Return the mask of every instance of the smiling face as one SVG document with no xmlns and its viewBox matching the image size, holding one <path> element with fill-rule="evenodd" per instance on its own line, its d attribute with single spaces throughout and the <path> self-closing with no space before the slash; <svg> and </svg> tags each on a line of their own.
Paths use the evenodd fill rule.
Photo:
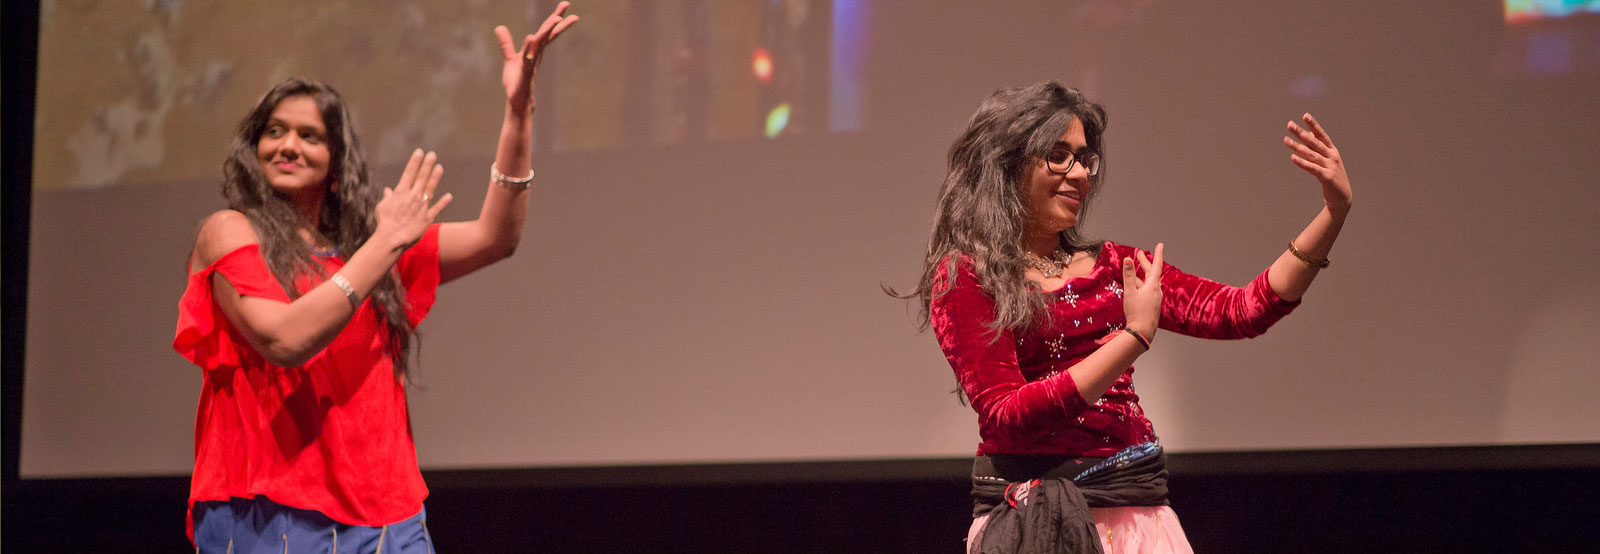
<svg viewBox="0 0 1600 554">
<path fill-rule="evenodd" d="M 292 96 L 278 103 L 257 142 L 257 155 L 263 173 L 273 188 L 295 200 L 297 204 L 309 201 L 320 203 L 330 184 L 329 171 L 331 155 L 322 115 L 314 99 L 308 96 Z"/>
<path fill-rule="evenodd" d="M 1054 234 L 1077 225 L 1084 200 L 1088 197 L 1092 181 L 1085 164 L 1076 162 L 1065 175 L 1051 172 L 1044 159 L 1036 160 L 1025 169 L 1020 181 L 1021 192 L 1029 207 L 1030 214 L 1027 231 L 1028 235 Z M 1083 125 L 1075 116 L 1067 129 L 1051 149 L 1077 154 L 1089 151 Z"/>
</svg>

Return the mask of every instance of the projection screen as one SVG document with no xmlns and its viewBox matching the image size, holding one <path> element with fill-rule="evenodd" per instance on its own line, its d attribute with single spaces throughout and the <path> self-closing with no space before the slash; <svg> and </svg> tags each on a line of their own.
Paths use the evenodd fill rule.
<svg viewBox="0 0 1600 554">
<path fill-rule="evenodd" d="M 1260 339 L 1217 343 L 1165 333 L 1135 367 L 1144 407 L 1172 452 L 1600 442 L 1600 345 L 1585 333 L 1599 309 L 1600 207 L 1600 2 L 1311 2 L 775 0 L 590 0 L 571 8 L 584 19 L 551 49 L 540 77 L 533 152 L 538 177 L 521 246 L 512 258 L 446 286 L 421 330 L 420 379 L 409 395 L 418 454 L 425 469 L 943 458 L 971 455 L 977 442 L 975 415 L 953 395 L 954 379 L 930 332 L 917 332 L 914 307 L 880 290 L 914 286 L 948 146 L 983 97 L 996 89 L 1055 78 L 1080 88 L 1108 109 L 1106 184 L 1085 224 L 1086 235 L 1149 248 L 1164 241 L 1169 261 L 1185 271 L 1241 286 L 1265 268 L 1321 207 L 1317 183 L 1292 165 L 1280 141 L 1285 122 L 1309 110 L 1324 122 L 1346 157 L 1356 204 L 1326 269 L 1296 311 Z M 554 2 L 384 3 L 332 0 L 285 7 L 251 3 L 42 3 L 21 473 L 24 478 L 187 474 L 200 373 L 170 348 L 188 253 L 201 218 L 221 207 L 221 163 L 235 127 L 268 86 L 291 75 L 324 79 L 345 94 L 378 182 L 393 182 L 412 147 L 439 151 L 455 201 L 442 220 L 473 218 L 484 193 L 503 103 L 493 25 L 529 33 Z"/>
</svg>

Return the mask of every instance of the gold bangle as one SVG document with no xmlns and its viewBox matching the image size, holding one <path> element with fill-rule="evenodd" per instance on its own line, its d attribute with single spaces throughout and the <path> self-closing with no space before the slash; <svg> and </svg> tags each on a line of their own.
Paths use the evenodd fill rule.
<svg viewBox="0 0 1600 554">
<path fill-rule="evenodd" d="M 1330 261 L 1326 259 L 1318 260 L 1312 258 L 1303 253 L 1294 245 L 1293 241 L 1289 241 L 1288 245 L 1290 253 L 1295 257 L 1310 267 L 1317 269 L 1321 269 L 1326 268 L 1330 265 Z"/>
</svg>

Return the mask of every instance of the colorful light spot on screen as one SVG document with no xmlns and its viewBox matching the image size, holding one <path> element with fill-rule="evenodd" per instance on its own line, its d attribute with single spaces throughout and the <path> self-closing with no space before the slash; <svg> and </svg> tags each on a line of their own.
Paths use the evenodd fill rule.
<svg viewBox="0 0 1600 554">
<path fill-rule="evenodd" d="M 789 122 L 791 107 L 788 103 L 782 103 L 775 107 L 768 115 L 766 119 L 765 134 L 766 138 L 774 138 L 784 130 Z"/>
<path fill-rule="evenodd" d="M 753 52 L 752 63 L 752 69 L 755 76 L 762 84 L 770 84 L 773 74 L 773 61 L 769 52 L 763 48 L 758 48 Z"/>
<path fill-rule="evenodd" d="M 1586 12 L 1600 14 L 1600 0 L 1504 0 L 1504 18 L 1507 23 L 1523 23 L 1538 20 L 1560 18 Z"/>
<path fill-rule="evenodd" d="M 866 73 L 865 54 L 868 48 L 870 23 L 868 17 L 871 0 L 834 0 L 833 5 L 832 49 L 830 55 L 830 83 L 829 128 L 831 132 L 855 132 L 863 129 L 866 117 L 865 86 Z"/>
<path fill-rule="evenodd" d="M 1327 86 L 1326 79 L 1320 75 L 1307 75 L 1292 80 L 1289 85 L 1289 91 L 1292 96 L 1303 98 L 1312 98 L 1324 96 L 1326 94 Z"/>
</svg>

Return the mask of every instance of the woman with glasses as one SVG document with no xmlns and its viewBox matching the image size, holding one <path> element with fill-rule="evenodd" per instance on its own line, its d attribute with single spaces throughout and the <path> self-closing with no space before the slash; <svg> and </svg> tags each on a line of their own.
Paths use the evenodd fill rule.
<svg viewBox="0 0 1600 554">
<path fill-rule="evenodd" d="M 1289 123 L 1284 141 L 1293 162 L 1320 182 L 1324 208 L 1260 276 L 1241 288 L 1225 285 L 1166 266 L 1161 243 L 1150 252 L 1118 243 L 1087 241 L 1079 231 L 1089 203 L 1103 183 L 1105 111 L 1075 90 L 1054 82 L 998 91 L 984 101 L 950 149 L 947 174 L 939 194 L 937 218 L 917 288 L 904 297 L 920 300 L 924 325 L 932 327 L 965 396 L 979 416 L 980 441 L 973 471 L 974 519 L 968 537 L 968 552 L 1190 552 L 1189 544 L 1167 499 L 1165 461 L 1154 430 L 1141 408 L 1131 380 L 1135 360 L 1153 346 L 1161 329 L 1203 338 L 1234 339 L 1256 336 L 1291 311 L 1326 260 L 1351 205 L 1352 193 L 1338 150 L 1314 117 Z"/>
<path fill-rule="evenodd" d="M 535 33 L 515 44 L 506 27 L 495 28 L 504 62 L 505 116 L 482 210 L 474 221 L 434 224 L 452 195 L 434 196 L 444 170 L 432 153 L 414 152 L 393 189 L 372 182 L 344 100 L 329 85 L 295 78 L 274 86 L 242 122 L 224 166 L 223 192 L 229 207 L 204 221 L 191 254 L 188 285 L 181 302 L 174 349 L 203 369 L 188 523 L 198 553 L 361 552 L 432 553 L 422 500 L 427 496 L 412 440 L 405 394 L 416 327 L 433 305 L 437 286 L 508 256 L 519 242 L 532 180 L 530 152 L 534 75 L 545 47 L 575 21 L 562 2 Z"/>
</svg>

